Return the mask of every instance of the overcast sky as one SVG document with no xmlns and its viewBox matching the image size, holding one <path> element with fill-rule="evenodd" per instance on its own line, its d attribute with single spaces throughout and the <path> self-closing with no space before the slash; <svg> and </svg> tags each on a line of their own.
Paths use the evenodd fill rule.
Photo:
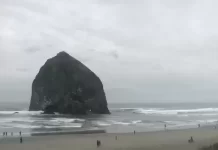
<svg viewBox="0 0 218 150">
<path fill-rule="evenodd" d="M 218 22 L 217 18 L 218 10 L 218 0 L 0 0 L 0 101 L 24 101 L 29 102 L 31 93 L 31 84 L 39 69 L 45 62 L 48 58 L 53 57 L 57 53 L 64 50 L 79 60 L 87 66 L 100 77 L 104 85 L 109 102 L 123 102 L 127 101 L 132 102 L 141 101 L 145 102 L 160 101 L 218 101 Z"/>
</svg>

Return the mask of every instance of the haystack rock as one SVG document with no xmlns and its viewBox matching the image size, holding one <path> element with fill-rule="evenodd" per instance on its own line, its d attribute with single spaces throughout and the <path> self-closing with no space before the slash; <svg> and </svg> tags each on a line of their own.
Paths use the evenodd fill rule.
<svg viewBox="0 0 218 150">
<path fill-rule="evenodd" d="M 107 106 L 107 103 L 105 94 L 101 80 L 89 69 L 79 61 L 74 58 L 65 52 L 59 52 L 56 56 L 52 58 L 47 60 L 46 62 L 41 68 L 39 72 L 34 80 L 32 84 L 32 93 L 30 105 L 29 110 L 32 111 L 43 110 L 45 113 L 52 114 L 56 112 L 63 114 L 85 114 L 89 113 L 104 114 L 108 114 L 110 113 Z"/>
</svg>

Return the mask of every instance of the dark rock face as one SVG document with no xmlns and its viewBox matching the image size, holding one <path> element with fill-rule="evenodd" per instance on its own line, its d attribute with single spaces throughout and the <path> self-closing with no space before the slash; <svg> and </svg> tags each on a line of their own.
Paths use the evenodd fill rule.
<svg viewBox="0 0 218 150">
<path fill-rule="evenodd" d="M 30 105 L 29 110 L 31 111 L 38 110 L 42 110 L 46 113 L 51 114 L 55 112 L 66 114 L 86 114 L 90 112 L 100 114 L 108 114 L 110 113 L 107 106 L 107 103 L 105 94 L 101 80 L 89 69 L 84 65 L 80 62 L 65 52 L 59 52 L 56 56 L 52 58 L 47 60 L 46 62 L 41 68 L 39 72 L 34 80 L 32 84 L 32 93 Z"/>
</svg>

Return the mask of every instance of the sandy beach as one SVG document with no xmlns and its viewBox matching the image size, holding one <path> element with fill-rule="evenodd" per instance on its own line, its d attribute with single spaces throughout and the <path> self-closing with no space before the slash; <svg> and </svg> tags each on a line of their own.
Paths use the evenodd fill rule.
<svg viewBox="0 0 218 150">
<path fill-rule="evenodd" d="M 99 134 L 90 134 L 58 135 L 37 136 L 27 137 L 22 138 L 24 141 L 21 145 L 19 142 L 19 138 L 17 137 L 12 138 L 8 137 L 6 138 L 2 138 L 0 144 L 0 149 L 3 150 L 48 150 L 93 150 L 98 149 L 107 150 L 118 150 L 122 149 L 129 150 L 182 150 L 195 150 L 203 146 L 214 143 L 214 142 L 218 141 L 218 129 L 214 129 L 211 127 L 201 127 L 203 128 L 195 129 L 176 130 L 160 131 L 154 132 L 140 133 L 136 132 L 136 134 L 130 133 L 115 134 L 113 133 L 109 134 L 105 133 Z M 195 142 L 191 144 L 187 142 L 191 135 L 195 141 Z M 97 149 L 96 143 L 97 140 L 101 140 L 102 145 Z M 115 136 L 118 136 L 116 141 Z"/>
</svg>

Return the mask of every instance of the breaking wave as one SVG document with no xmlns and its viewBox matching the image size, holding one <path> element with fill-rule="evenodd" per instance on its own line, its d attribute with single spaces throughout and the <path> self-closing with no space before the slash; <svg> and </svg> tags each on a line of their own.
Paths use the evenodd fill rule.
<svg viewBox="0 0 218 150">
<path fill-rule="evenodd" d="M 218 108 L 207 108 L 191 109 L 171 109 L 155 108 L 119 108 L 121 109 L 113 110 L 113 112 L 128 112 L 137 114 L 156 115 L 187 115 L 196 115 L 194 114 L 201 115 L 218 115 Z"/>
<path fill-rule="evenodd" d="M 44 111 L 28 111 L 24 110 L 26 111 L 0 111 L 0 116 L 7 115 L 39 115 Z"/>
<path fill-rule="evenodd" d="M 173 128 L 195 127 L 199 124 L 203 125 L 202 126 L 210 124 L 217 124 L 218 108 L 213 108 L 209 106 L 204 108 L 203 109 L 201 105 L 199 108 L 195 108 L 175 106 L 174 108 L 165 107 L 161 105 L 156 106 L 148 108 L 145 108 L 148 106 L 143 107 L 143 105 L 138 105 L 138 107 L 131 106 L 127 108 L 114 108 L 110 109 L 112 115 L 94 115 L 86 116 L 64 115 L 63 114 L 51 115 L 42 114 L 42 111 L 29 111 L 25 110 L 19 111 L 0 111 L 0 132 L 6 131 L 10 132 L 14 132 L 18 133 L 20 130 L 24 132 L 49 132 L 77 130 L 89 129 L 90 128 L 105 129 L 109 132 L 127 132 L 136 129 L 144 131 L 145 130 L 161 130 L 164 128 L 164 124 L 167 124 L 167 127 Z"/>
</svg>

